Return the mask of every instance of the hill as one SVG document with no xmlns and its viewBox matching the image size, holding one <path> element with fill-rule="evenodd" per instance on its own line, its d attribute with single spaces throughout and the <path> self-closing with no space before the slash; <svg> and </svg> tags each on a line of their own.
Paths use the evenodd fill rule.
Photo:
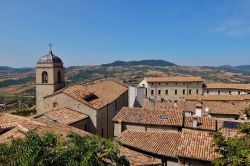
<svg viewBox="0 0 250 166">
<path fill-rule="evenodd" d="M 151 66 L 177 66 L 176 64 L 166 61 L 162 60 L 143 60 L 139 61 L 127 61 L 129 62 L 121 61 L 116 61 L 112 63 L 100 65 L 104 67 L 109 67 L 114 66 L 112 67 L 119 66 L 138 66 L 136 65 Z"/>
<path fill-rule="evenodd" d="M 208 81 L 231 83 L 250 83 L 250 65 L 234 66 L 230 66 L 228 65 L 216 67 L 206 66 L 196 67 L 198 66 L 179 66 L 173 63 L 167 61 L 161 60 L 143 60 L 141 61 L 131 61 L 127 62 L 121 61 L 116 61 L 112 63 L 95 66 L 72 66 L 66 68 L 66 84 L 68 85 L 77 82 L 85 82 L 97 79 L 109 77 L 114 77 L 123 80 L 126 84 L 136 86 L 144 77 L 151 76 L 169 76 L 186 75 L 199 76 Z M 0 67 L 0 94 L 6 94 L 10 95 L 23 94 L 34 95 L 35 93 L 34 82 L 35 84 L 35 72 L 34 68 L 22 68 Z"/>
</svg>

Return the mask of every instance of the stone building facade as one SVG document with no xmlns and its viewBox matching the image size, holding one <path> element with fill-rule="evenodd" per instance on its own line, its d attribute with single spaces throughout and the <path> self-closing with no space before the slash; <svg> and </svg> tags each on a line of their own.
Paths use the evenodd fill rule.
<svg viewBox="0 0 250 166">
<path fill-rule="evenodd" d="M 182 100 L 185 96 L 193 96 L 202 95 L 203 91 L 202 90 L 203 86 L 203 82 L 201 78 L 199 77 L 146 77 L 139 85 L 139 87 L 144 87 L 145 89 L 145 97 L 154 100 L 165 100 L 178 101 Z"/>
<path fill-rule="evenodd" d="M 203 94 L 206 95 L 241 95 L 250 94 L 250 84 L 233 84 L 215 83 L 207 83 L 205 84 L 204 85 Z"/>
</svg>

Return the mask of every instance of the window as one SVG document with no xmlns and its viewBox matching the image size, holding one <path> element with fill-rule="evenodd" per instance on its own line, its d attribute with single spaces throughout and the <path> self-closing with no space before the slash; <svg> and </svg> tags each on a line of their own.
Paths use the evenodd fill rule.
<svg viewBox="0 0 250 166">
<path fill-rule="evenodd" d="M 229 91 L 229 95 L 232 95 L 232 93 L 233 92 Z"/>
<path fill-rule="evenodd" d="M 238 91 L 238 95 L 240 95 L 240 91 Z"/>
<path fill-rule="evenodd" d="M 161 90 L 158 90 L 158 95 L 161 95 Z"/>
<path fill-rule="evenodd" d="M 199 89 L 196 89 L 196 94 L 199 94 Z"/>
<path fill-rule="evenodd" d="M 56 108 L 58 104 L 57 102 L 53 102 L 53 108 Z"/>
<path fill-rule="evenodd" d="M 61 73 L 62 72 L 58 71 L 58 83 L 61 83 Z"/>
<path fill-rule="evenodd" d="M 185 85 L 185 83 L 182 84 Z"/>
<path fill-rule="evenodd" d="M 199 85 L 199 82 L 197 82 L 197 85 Z"/>
<path fill-rule="evenodd" d="M 175 90 L 175 95 L 177 95 L 177 90 Z"/>
<path fill-rule="evenodd" d="M 168 83 L 165 84 L 168 85 Z"/>
<path fill-rule="evenodd" d="M 177 85 L 177 83 L 174 84 Z"/>
<path fill-rule="evenodd" d="M 153 85 L 153 83 L 150 84 Z"/>
<path fill-rule="evenodd" d="M 161 85 L 161 83 L 158 84 Z"/>
<path fill-rule="evenodd" d="M 168 90 L 167 91 L 166 89 L 165 94 L 168 95 Z"/>
<path fill-rule="evenodd" d="M 45 71 L 43 71 L 42 74 L 42 83 L 48 83 L 48 73 Z"/>
<path fill-rule="evenodd" d="M 207 90 L 207 94 L 209 94 L 209 90 Z"/>
<path fill-rule="evenodd" d="M 98 99 L 98 97 L 94 94 L 90 94 L 86 96 L 85 95 L 84 100 L 88 102 L 92 101 L 96 99 Z"/>
<path fill-rule="evenodd" d="M 154 90 L 151 90 L 151 95 L 154 95 Z"/>
<path fill-rule="evenodd" d="M 189 91 L 190 96 L 192 93 L 191 88 Z"/>
<path fill-rule="evenodd" d="M 183 89 L 183 95 L 185 95 L 185 89 Z"/>
<path fill-rule="evenodd" d="M 218 91 L 218 95 L 220 95 L 220 91 Z"/>
</svg>

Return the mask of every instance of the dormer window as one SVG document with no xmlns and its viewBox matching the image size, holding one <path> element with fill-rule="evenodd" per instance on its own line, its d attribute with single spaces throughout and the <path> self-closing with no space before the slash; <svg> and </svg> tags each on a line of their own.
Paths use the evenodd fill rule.
<svg viewBox="0 0 250 166">
<path fill-rule="evenodd" d="M 42 83 L 48 83 L 48 73 L 45 71 L 43 71 L 42 74 Z"/>
<path fill-rule="evenodd" d="M 98 99 L 98 98 L 95 94 L 91 94 L 86 96 L 85 95 L 84 100 L 88 102 L 92 101 L 96 99 Z"/>
</svg>

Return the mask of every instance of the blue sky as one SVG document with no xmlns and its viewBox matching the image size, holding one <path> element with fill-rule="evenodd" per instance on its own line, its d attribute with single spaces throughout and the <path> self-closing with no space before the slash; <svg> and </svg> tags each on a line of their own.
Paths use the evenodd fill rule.
<svg viewBox="0 0 250 166">
<path fill-rule="evenodd" d="M 227 64 L 234 65 L 250 64 L 250 0 L 2 0 L 0 3 L 0 65 L 16 67 L 31 66 L 35 66 L 37 59 L 42 56 L 48 53 L 48 44 L 50 41 L 54 44 L 53 51 L 57 56 L 61 57 L 64 62 L 65 66 L 78 65 L 89 65 L 107 63 L 117 60 L 163 59 L 181 65 L 208 65 L 215 66 Z"/>
</svg>

